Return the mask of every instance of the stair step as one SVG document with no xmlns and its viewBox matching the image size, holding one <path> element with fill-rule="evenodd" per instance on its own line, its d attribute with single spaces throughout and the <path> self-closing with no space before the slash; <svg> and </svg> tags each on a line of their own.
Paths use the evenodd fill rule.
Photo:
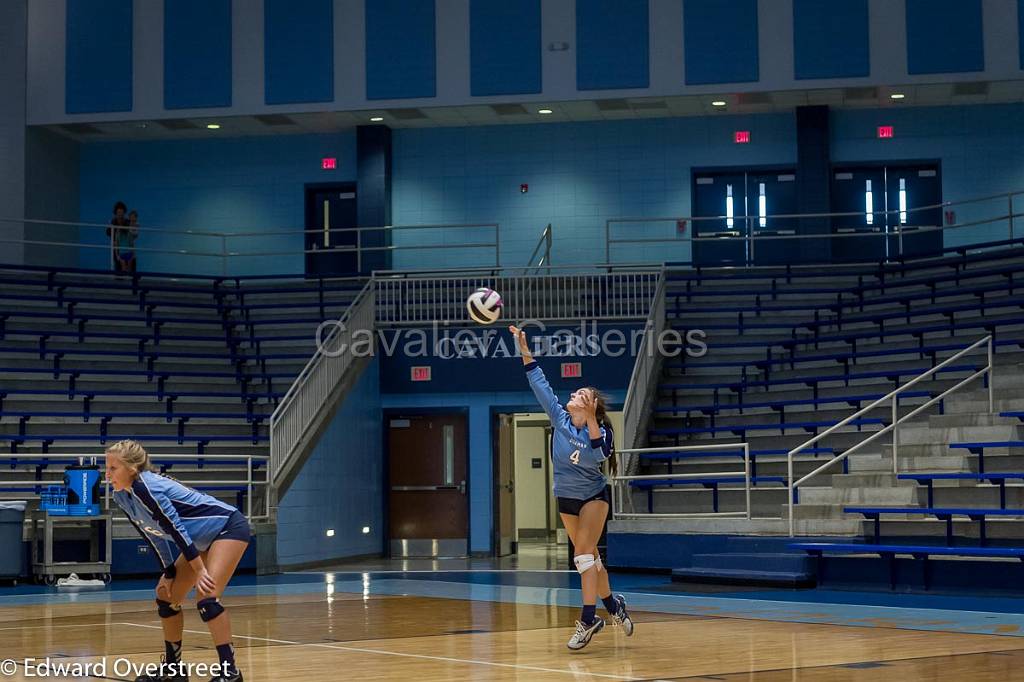
<svg viewBox="0 0 1024 682">
<path fill-rule="evenodd" d="M 679 568 L 672 571 L 672 582 L 712 583 L 717 584 L 773 586 L 785 587 L 813 587 L 816 583 L 816 572 L 804 571 L 772 571 L 737 569 L 723 569 Z"/>
<path fill-rule="evenodd" d="M 729 552 L 731 553 L 697 554 L 692 557 L 691 568 L 708 569 L 753 570 L 776 572 L 806 572 L 811 570 L 814 561 L 804 553 L 785 553 L 755 552 L 741 553 Z"/>
</svg>

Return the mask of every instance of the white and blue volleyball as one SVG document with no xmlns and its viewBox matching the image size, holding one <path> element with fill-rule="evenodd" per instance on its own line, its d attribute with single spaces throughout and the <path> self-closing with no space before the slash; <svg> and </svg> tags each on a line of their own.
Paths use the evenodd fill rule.
<svg viewBox="0 0 1024 682">
<path fill-rule="evenodd" d="M 501 313 L 502 301 L 500 295 L 492 289 L 485 287 L 481 287 L 472 293 L 468 298 L 466 304 L 470 318 L 479 324 L 488 325 L 499 319 Z"/>
</svg>

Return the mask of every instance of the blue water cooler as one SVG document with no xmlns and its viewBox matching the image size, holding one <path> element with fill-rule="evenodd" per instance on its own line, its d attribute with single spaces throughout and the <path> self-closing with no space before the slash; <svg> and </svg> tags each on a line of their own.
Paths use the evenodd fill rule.
<svg viewBox="0 0 1024 682">
<path fill-rule="evenodd" d="M 92 516 L 100 514 L 100 474 L 99 467 L 95 465 L 79 465 L 66 467 L 64 475 L 64 484 L 67 490 L 67 504 L 68 514 L 74 516 Z"/>
</svg>

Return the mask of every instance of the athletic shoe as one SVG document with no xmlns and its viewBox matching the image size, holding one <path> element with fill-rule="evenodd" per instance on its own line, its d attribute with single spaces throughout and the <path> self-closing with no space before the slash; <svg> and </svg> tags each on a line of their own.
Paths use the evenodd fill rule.
<svg viewBox="0 0 1024 682">
<path fill-rule="evenodd" d="M 626 636 L 632 636 L 634 632 L 634 625 L 626 608 L 626 602 L 625 597 L 621 594 L 616 594 L 615 599 L 619 606 L 617 613 L 612 616 L 612 624 L 616 626 L 622 626 Z"/>
<path fill-rule="evenodd" d="M 219 675 L 219 676 L 212 678 L 210 682 L 243 682 L 243 678 L 240 671 L 236 671 L 234 675 L 228 676 Z"/>
<path fill-rule="evenodd" d="M 588 627 L 579 621 L 576 621 L 576 629 L 573 635 L 567 643 L 567 647 L 572 650 L 580 650 L 587 646 L 594 635 L 598 633 L 605 625 L 604 619 L 600 617 L 595 617 L 594 623 Z"/>
<path fill-rule="evenodd" d="M 189 678 L 186 672 L 185 666 L 177 664 L 165 665 L 166 659 L 162 655 L 161 660 L 161 665 L 156 675 L 142 675 L 137 677 L 135 682 L 189 682 Z"/>
</svg>

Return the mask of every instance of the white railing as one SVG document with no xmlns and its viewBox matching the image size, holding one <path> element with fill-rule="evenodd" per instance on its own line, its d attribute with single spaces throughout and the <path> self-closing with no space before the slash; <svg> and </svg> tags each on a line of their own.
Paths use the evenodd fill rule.
<svg viewBox="0 0 1024 682">
<path fill-rule="evenodd" d="M 374 330 L 374 285 L 371 280 L 360 292 L 350 306 L 336 323 L 327 326 L 327 334 L 317 340 L 318 349 L 297 377 L 270 418 L 270 480 L 276 485 L 283 470 L 308 435 L 330 395 L 357 358 L 352 352 L 354 332 Z M 371 332 L 370 343 L 375 338 Z"/>
<path fill-rule="evenodd" d="M 551 320 L 590 321 L 640 319 L 648 317 L 651 299 L 661 278 L 660 269 L 633 272 L 558 274 L 534 276 L 490 275 L 484 273 L 459 277 L 415 276 L 375 277 L 378 325 L 468 324 L 465 300 L 476 288 L 487 287 L 499 292 L 502 298 L 502 317 L 508 321 Z"/>
<path fill-rule="evenodd" d="M 945 247 L 1021 237 L 1017 224 L 1024 215 L 1020 210 L 1020 201 L 1024 196 L 1023 190 L 912 208 L 873 211 L 875 227 L 867 226 L 864 212 L 856 212 L 715 216 L 624 217 L 607 219 L 605 223 L 605 262 L 611 263 L 615 254 L 625 254 L 630 260 L 692 262 L 694 244 L 735 244 L 742 247 L 749 267 L 756 263 L 758 249 L 774 242 L 790 246 L 816 239 L 824 245 L 836 243 L 835 240 L 885 240 L 884 252 L 870 262 L 906 258 L 904 239 L 924 234 L 940 233 Z M 801 234 L 794 228 L 799 221 L 808 219 L 825 220 L 830 231 L 823 233 Z M 985 228 L 996 236 L 981 238 L 967 234 L 973 228 Z M 636 249 L 654 249 L 655 258 L 636 258 Z M 720 228 L 727 223 L 733 226 L 726 230 L 717 229 L 701 234 L 699 229 L 704 225 Z M 887 226 L 887 215 L 901 224 Z M 809 266 L 820 266 L 822 261 L 800 263 Z"/>
<path fill-rule="evenodd" d="M 748 521 L 751 517 L 751 472 L 749 443 L 742 443 L 646 448 L 628 448 L 617 452 L 638 456 L 643 453 L 655 453 L 724 450 L 730 451 L 743 450 L 743 471 L 712 472 L 683 474 L 624 475 L 611 477 L 612 489 L 612 514 L 614 519 L 645 518 L 721 517 L 744 516 Z M 624 499 L 633 509 L 630 482 L 635 481 L 656 480 L 681 481 L 703 479 L 744 477 L 745 511 L 735 512 L 647 513 L 623 510 Z"/>
<path fill-rule="evenodd" d="M 168 463 L 173 464 L 177 461 L 190 461 L 201 460 L 213 466 L 228 461 L 232 462 L 245 461 L 245 478 L 208 479 L 194 476 L 200 471 L 171 471 L 175 479 L 187 486 L 195 487 L 212 486 L 246 486 L 246 507 L 244 511 L 251 522 L 269 519 L 269 497 L 266 489 L 268 484 L 266 464 L 269 458 L 265 455 L 226 455 L 162 454 L 151 457 L 155 466 Z M 58 464 L 54 464 L 43 473 L 53 476 L 42 480 L 7 480 L 0 477 L 0 487 L 32 489 L 62 484 L 63 471 Z M 98 457 L 94 454 L 86 455 L 64 454 L 19 454 L 11 456 L 27 463 L 32 461 L 78 459 L 80 464 L 87 461 L 95 465 Z M 111 491 L 109 482 L 104 480 L 106 509 L 111 509 Z M 263 491 L 259 507 L 255 506 L 255 493 L 259 490 Z M 262 474 L 258 476 L 254 465 L 257 461 L 264 464 Z"/>
<path fill-rule="evenodd" d="M 643 444 L 646 425 L 650 414 L 647 408 L 650 401 L 652 392 L 651 388 L 657 381 L 661 371 L 662 355 L 655 346 L 664 333 L 666 325 L 665 274 L 662 270 L 650 303 L 650 312 L 645 323 L 644 334 L 631 375 L 623 408 L 623 437 L 621 442 L 628 448 L 635 448 Z M 623 460 L 622 471 L 627 475 L 635 474 L 638 458 L 631 457 Z"/>
<path fill-rule="evenodd" d="M 887 434 L 892 433 L 893 474 L 899 473 L 898 459 L 899 426 L 979 378 L 987 375 L 989 412 L 994 412 L 993 341 L 992 336 L 986 336 L 908 382 L 788 452 L 788 519 L 790 536 L 794 536 L 794 507 L 798 487 L 867 445 Z M 794 480 L 794 456 L 853 421 L 887 403 L 891 402 L 891 422 L 884 427 L 798 480 Z M 987 365 L 900 418 L 898 411 L 898 400 L 900 395 L 962 357 L 982 346 L 987 346 Z"/>
</svg>

